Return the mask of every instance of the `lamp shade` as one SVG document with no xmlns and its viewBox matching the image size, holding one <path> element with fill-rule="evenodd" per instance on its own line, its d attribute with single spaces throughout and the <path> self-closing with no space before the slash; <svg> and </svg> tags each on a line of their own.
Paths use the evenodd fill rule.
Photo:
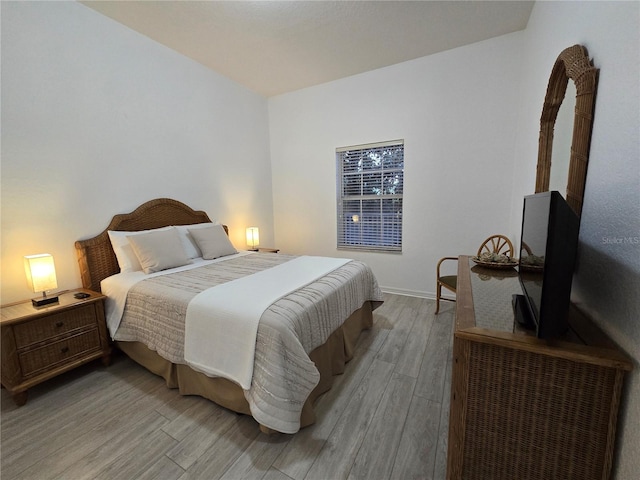
<svg viewBox="0 0 640 480">
<path fill-rule="evenodd" d="M 254 248 L 259 245 L 259 231 L 258 227 L 248 227 L 246 230 L 246 241 L 248 246 L 251 246 L 251 248 Z"/>
<path fill-rule="evenodd" d="M 57 288 L 57 282 L 53 257 L 49 254 L 39 254 L 37 255 L 30 255 L 24 257 L 25 270 L 29 287 L 35 292 L 43 292 Z"/>
</svg>

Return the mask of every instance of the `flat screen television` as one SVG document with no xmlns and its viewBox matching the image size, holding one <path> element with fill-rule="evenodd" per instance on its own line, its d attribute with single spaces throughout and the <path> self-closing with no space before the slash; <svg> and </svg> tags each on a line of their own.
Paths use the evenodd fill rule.
<svg viewBox="0 0 640 480">
<path fill-rule="evenodd" d="M 538 338 L 553 338 L 561 335 L 567 330 L 572 280 L 575 266 L 579 231 L 579 218 L 557 190 L 526 196 L 524 200 L 519 267 L 519 279 L 523 293 L 514 297 L 514 308 L 517 320 L 526 327 L 534 329 Z"/>
</svg>

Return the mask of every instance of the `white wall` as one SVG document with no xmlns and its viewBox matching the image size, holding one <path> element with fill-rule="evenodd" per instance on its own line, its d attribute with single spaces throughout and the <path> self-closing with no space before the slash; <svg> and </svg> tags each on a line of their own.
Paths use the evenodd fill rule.
<svg viewBox="0 0 640 480">
<path fill-rule="evenodd" d="M 364 259 L 372 268 L 384 290 L 428 296 L 435 293 L 435 267 L 439 257 L 464 253 L 475 254 L 481 242 L 492 233 L 505 233 L 515 240 L 515 232 L 509 229 L 513 149 L 520 92 L 521 32 L 273 98 L 269 102 L 276 245 L 286 252 L 328 255 Z M 336 173 L 335 148 L 394 139 L 405 139 L 405 170 L 403 244 L 402 254 L 348 252 L 336 250 Z"/>
<path fill-rule="evenodd" d="M 266 99 L 76 2 L 2 2 L 2 228 L 2 303 L 29 298 L 22 261 L 23 255 L 47 252 L 54 255 L 60 289 L 81 286 L 73 242 L 100 233 L 115 214 L 129 212 L 143 202 L 159 197 L 171 197 L 208 212 L 210 216 L 228 224 L 236 248 L 245 248 L 244 227 L 258 225 L 265 243 L 274 243 Z"/>
<path fill-rule="evenodd" d="M 528 173 L 528 178 L 514 189 L 514 198 L 525 195 L 536 176 L 528 160 L 536 155 L 541 107 L 551 69 L 559 53 L 565 48 L 575 44 L 583 44 L 600 72 L 581 225 L 577 272 L 574 278 L 572 295 L 581 308 L 590 314 L 634 360 L 635 369 L 627 378 L 619 431 L 619 447 L 615 462 L 615 478 L 622 480 L 636 479 L 640 470 L 640 322 L 640 16 L 640 2 L 536 2 L 525 34 L 524 53 L 526 58 L 523 103 L 518 140 L 520 170 Z M 513 223 L 519 224 L 521 212 L 517 212 Z"/>
<path fill-rule="evenodd" d="M 76 287 L 80 283 L 73 242 L 99 233 L 115 213 L 128 212 L 146 200 L 161 196 L 174 197 L 230 225 L 235 245 L 243 248 L 243 228 L 252 223 L 261 227 L 261 241 L 294 253 L 345 255 L 335 249 L 335 147 L 404 137 L 406 149 L 404 250 L 402 255 L 363 253 L 350 255 L 370 262 L 386 290 L 432 296 L 435 264 L 439 256 L 473 252 L 487 235 L 501 231 L 518 240 L 522 196 L 533 192 L 540 112 L 551 67 L 561 50 L 576 43 L 585 44 L 596 66 L 601 69 L 580 239 L 579 265 L 573 295 L 636 361 L 625 391 L 616 468 L 617 480 L 635 479 L 640 468 L 640 294 L 640 224 L 640 138 L 638 2 L 536 2 L 527 30 L 272 99 L 268 102 L 230 81 L 75 2 L 2 2 L 2 193 L 2 303 L 30 296 L 24 277 L 22 255 L 47 251 L 55 256 L 61 289 Z"/>
</svg>

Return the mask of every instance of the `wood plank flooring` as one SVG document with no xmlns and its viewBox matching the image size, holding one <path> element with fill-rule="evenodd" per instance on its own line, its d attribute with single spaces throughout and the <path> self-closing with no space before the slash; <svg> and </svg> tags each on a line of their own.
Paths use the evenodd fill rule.
<svg viewBox="0 0 640 480">
<path fill-rule="evenodd" d="M 316 405 L 318 422 L 294 435 L 277 434 L 268 436 L 259 431 L 257 423 L 250 417 L 236 414 L 198 397 L 182 396 L 166 387 L 163 380 L 140 367 L 120 353 L 107 368 L 95 362 L 33 388 L 26 406 L 16 407 L 7 392 L 2 388 L 0 422 L 0 475 L 2 480 L 23 479 L 124 479 L 186 480 L 191 479 L 260 479 L 269 480 L 336 479 L 445 479 L 454 303 L 444 303 L 438 316 L 434 316 L 435 301 L 385 293 L 385 304 L 375 311 L 373 328 L 361 334 L 356 354 L 343 375 L 335 377 L 333 388 L 319 399 Z"/>
</svg>

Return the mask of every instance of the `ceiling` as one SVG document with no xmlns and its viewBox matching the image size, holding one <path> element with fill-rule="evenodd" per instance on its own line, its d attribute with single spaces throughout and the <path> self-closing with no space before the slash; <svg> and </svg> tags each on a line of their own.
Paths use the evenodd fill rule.
<svg viewBox="0 0 640 480">
<path fill-rule="evenodd" d="M 285 93 L 425 56 L 524 29 L 527 24 L 534 1 L 299 1 L 85 1 L 81 3 L 241 84 L 266 97 Z"/>
</svg>

